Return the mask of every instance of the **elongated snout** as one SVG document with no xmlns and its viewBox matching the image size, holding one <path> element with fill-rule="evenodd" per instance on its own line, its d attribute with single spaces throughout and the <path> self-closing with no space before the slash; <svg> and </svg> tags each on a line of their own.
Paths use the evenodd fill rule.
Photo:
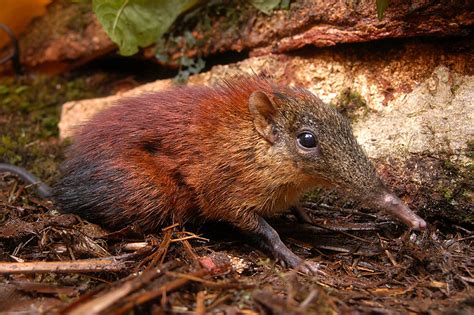
<svg viewBox="0 0 474 315">
<path fill-rule="evenodd" d="M 374 204 L 377 208 L 386 212 L 398 219 L 404 223 L 411 228 L 417 230 L 422 230 L 426 228 L 427 224 L 424 220 L 417 215 L 402 201 L 396 196 L 387 192 L 385 192 L 375 200 Z"/>
</svg>

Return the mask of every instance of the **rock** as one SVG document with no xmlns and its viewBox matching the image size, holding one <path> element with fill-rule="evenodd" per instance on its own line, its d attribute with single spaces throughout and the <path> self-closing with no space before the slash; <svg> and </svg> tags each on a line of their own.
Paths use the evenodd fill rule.
<svg viewBox="0 0 474 315">
<path fill-rule="evenodd" d="M 190 58 L 203 57 L 227 51 L 249 51 L 251 56 L 259 56 L 271 53 L 284 53 L 307 46 L 327 47 L 343 43 L 367 42 L 376 40 L 392 38 L 408 38 L 416 36 L 438 36 L 467 35 L 474 22 L 474 4 L 464 1 L 403 1 L 391 2 L 382 20 L 378 19 L 374 0 L 354 1 L 337 0 L 327 1 L 312 1 L 299 0 L 291 2 L 289 10 L 275 10 L 270 16 L 258 12 L 249 3 L 225 7 L 220 4 L 211 5 L 202 14 L 196 15 L 198 20 L 190 20 L 191 29 L 186 22 L 176 23 L 175 30 L 161 43 L 145 52 L 145 55 L 154 55 L 158 52 L 169 57 L 167 64 L 178 62 L 183 54 Z M 192 45 L 183 33 L 192 34 L 198 44 Z"/>
<path fill-rule="evenodd" d="M 393 100 L 391 106 L 382 108 L 376 112 L 368 115 L 354 125 L 354 131 L 359 141 L 372 159 L 387 156 L 406 156 L 410 154 L 436 154 L 440 152 L 450 152 L 458 155 L 465 163 L 469 162 L 464 152 L 469 140 L 474 140 L 474 86 L 474 76 L 466 76 L 452 71 L 443 64 L 434 69 L 430 77 L 414 87 L 412 92 L 405 95 L 401 95 Z"/>
<path fill-rule="evenodd" d="M 289 10 L 276 10 L 269 16 L 262 13 L 246 2 L 235 4 L 210 3 L 198 14 L 184 15 L 175 25 L 159 44 L 143 51 L 142 57 L 156 61 L 156 52 L 168 58 L 161 59 L 161 63 L 168 66 L 177 66 L 181 57 L 185 55 L 190 58 L 203 57 L 230 51 L 237 52 L 248 52 L 253 56 L 288 52 L 310 45 L 320 47 L 325 47 L 343 43 L 365 42 L 390 38 L 407 38 L 415 36 L 439 36 L 468 35 L 474 22 L 474 5 L 468 1 L 423 1 L 425 0 L 391 2 L 382 20 L 378 20 L 374 0 L 354 1 L 337 0 L 329 1 L 312 1 L 298 0 L 292 2 Z M 118 48 L 108 37 L 92 12 L 90 2 L 54 1 L 48 8 L 47 14 L 35 20 L 20 39 L 21 61 L 26 68 L 56 73 L 72 68 L 114 51 Z"/>
<path fill-rule="evenodd" d="M 46 14 L 34 20 L 19 38 L 21 63 L 27 70 L 41 71 L 49 73 L 58 73 L 76 67 L 96 58 L 116 50 L 116 45 L 111 41 L 94 15 L 91 8 L 91 3 L 83 1 L 74 2 L 60 0 L 54 2 L 48 6 Z"/>
<path fill-rule="evenodd" d="M 119 99 L 125 97 L 129 97 L 143 93 L 161 90 L 172 87 L 174 83 L 172 80 L 162 80 L 152 83 L 143 85 L 133 89 L 112 96 L 101 98 L 88 100 L 74 101 L 63 104 L 61 112 L 61 119 L 59 123 L 60 138 L 65 139 L 73 136 L 74 131 L 77 126 L 86 121 L 96 113 L 106 108 L 111 106 Z"/>
</svg>

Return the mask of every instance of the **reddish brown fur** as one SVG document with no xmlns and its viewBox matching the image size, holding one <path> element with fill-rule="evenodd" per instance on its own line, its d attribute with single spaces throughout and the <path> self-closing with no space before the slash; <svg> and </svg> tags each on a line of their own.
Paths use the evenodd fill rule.
<svg viewBox="0 0 474 315">
<path fill-rule="evenodd" d="M 76 176 L 75 171 L 80 168 L 93 170 L 94 175 L 82 176 L 77 181 L 85 185 L 93 179 L 113 181 L 117 186 L 116 191 L 110 189 L 106 193 L 112 196 L 93 196 L 95 192 L 89 192 L 94 210 L 92 217 L 103 218 L 108 225 L 118 227 L 135 221 L 148 230 L 153 230 L 168 218 L 181 222 L 199 216 L 209 219 L 224 220 L 245 228 L 246 224 L 254 224 L 252 217 L 255 212 L 264 216 L 275 215 L 296 203 L 304 189 L 296 187 L 306 185 L 305 178 L 290 160 L 282 159 L 280 164 L 269 163 L 267 155 L 258 151 L 268 150 L 268 143 L 256 134 L 248 109 L 248 99 L 252 92 L 259 90 L 271 93 L 278 89 L 267 80 L 254 77 L 229 82 L 217 87 L 184 88 L 151 94 L 125 100 L 95 117 L 80 130 L 70 151 L 64 168 L 65 178 L 56 187 L 59 205 L 72 212 L 85 211 L 81 197 L 63 198 L 65 189 L 73 189 L 76 193 L 78 188 L 67 184 L 67 179 Z M 279 86 L 278 91 L 295 92 Z M 107 201 L 105 206 L 113 209 L 102 209 L 104 202 L 101 198 Z"/>
<path fill-rule="evenodd" d="M 189 220 L 202 219 L 226 221 L 254 236 L 264 248 L 270 249 L 275 257 L 292 267 L 300 266 L 302 261 L 282 243 L 277 233 L 262 217 L 275 216 L 295 205 L 303 193 L 317 186 L 329 186 L 338 188 L 360 201 L 393 214 L 414 228 L 425 228 L 427 224 L 387 190 L 378 178 L 374 168 L 354 138 L 349 123 L 334 109 L 324 104 L 307 90 L 276 85 L 261 77 L 241 77 L 214 87 L 190 87 L 149 94 L 124 100 L 93 118 L 78 133 L 63 168 L 63 177 L 54 188 L 54 198 L 61 211 L 78 213 L 92 220 L 116 228 L 137 222 L 145 231 L 153 231 L 167 220 L 183 223 Z M 308 263 L 305 270 L 315 272 L 315 267 Z"/>
</svg>

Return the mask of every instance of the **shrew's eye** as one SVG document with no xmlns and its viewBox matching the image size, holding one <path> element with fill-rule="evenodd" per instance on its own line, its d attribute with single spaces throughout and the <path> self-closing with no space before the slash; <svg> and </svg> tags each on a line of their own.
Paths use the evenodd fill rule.
<svg viewBox="0 0 474 315">
<path fill-rule="evenodd" d="M 317 144 L 317 141 L 315 136 L 313 133 L 305 131 L 297 135 L 297 141 L 300 147 L 307 149 L 315 148 Z"/>
</svg>

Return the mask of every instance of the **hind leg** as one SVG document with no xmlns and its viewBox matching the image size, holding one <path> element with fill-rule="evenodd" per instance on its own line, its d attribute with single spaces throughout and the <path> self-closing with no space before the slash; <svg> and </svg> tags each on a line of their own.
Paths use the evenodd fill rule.
<svg viewBox="0 0 474 315">
<path fill-rule="evenodd" d="M 126 166 L 128 168 L 129 178 L 125 184 L 128 191 L 132 191 L 128 203 L 135 213 L 136 219 L 143 225 L 147 227 L 157 227 L 165 221 L 171 223 L 182 223 L 191 217 L 196 216 L 197 208 L 194 204 L 194 194 L 191 188 L 187 186 L 185 181 L 174 161 L 162 156 L 142 155 L 136 159 L 132 159 L 130 164 Z"/>
</svg>

